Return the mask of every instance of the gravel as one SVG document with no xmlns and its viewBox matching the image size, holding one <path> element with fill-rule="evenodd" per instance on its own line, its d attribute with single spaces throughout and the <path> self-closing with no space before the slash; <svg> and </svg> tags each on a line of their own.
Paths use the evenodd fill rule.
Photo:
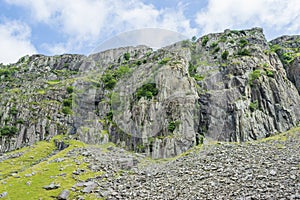
<svg viewBox="0 0 300 200">
<path fill-rule="evenodd" d="M 202 148 L 196 148 L 181 156 L 176 159 L 169 159 L 165 161 L 147 159 L 143 155 L 130 153 L 116 147 L 112 148 L 106 152 L 101 151 L 98 147 L 90 147 L 83 149 L 75 149 L 82 155 L 86 155 L 85 161 L 89 163 L 90 169 L 96 171 L 102 170 L 105 173 L 100 176 L 86 181 L 93 185 L 92 189 L 86 188 L 85 192 L 93 192 L 106 199 L 237 199 L 241 200 L 260 199 L 300 199 L 300 155 L 299 150 L 300 138 L 300 134 L 295 134 L 287 137 L 287 140 L 271 140 L 262 142 L 236 143 L 220 143 L 204 145 Z"/>
</svg>

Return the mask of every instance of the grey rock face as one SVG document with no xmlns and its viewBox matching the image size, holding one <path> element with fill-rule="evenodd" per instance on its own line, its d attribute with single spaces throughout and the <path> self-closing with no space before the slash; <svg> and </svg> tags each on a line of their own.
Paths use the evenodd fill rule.
<svg viewBox="0 0 300 200">
<path fill-rule="evenodd" d="M 205 78 L 198 82 L 202 89 L 200 97 L 200 132 L 207 137 L 212 137 L 213 139 L 229 141 L 245 141 L 267 137 L 272 134 L 286 130 L 296 125 L 299 120 L 300 115 L 299 108 L 299 96 L 293 84 L 286 79 L 285 71 L 279 59 L 276 54 L 270 51 L 261 29 L 253 29 L 238 32 L 226 30 L 223 34 L 214 34 L 206 36 L 208 41 L 203 45 L 204 38 L 200 38 L 194 52 L 192 62 L 197 68 L 197 73 Z M 228 51 L 228 56 L 224 56 L 224 51 Z"/>
<path fill-rule="evenodd" d="M 300 48 L 299 50 L 300 42 L 300 38 L 299 34 L 294 36 L 283 36 L 278 38 L 271 41 L 270 40 L 271 48 L 277 55 L 278 55 L 282 62 L 287 74 L 287 76 L 291 82 L 293 82 L 300 93 L 300 81 L 299 76 L 300 70 L 299 72 L 300 60 Z"/>
<path fill-rule="evenodd" d="M 222 141 L 236 141 L 240 142 L 262 138 L 284 131 L 298 124 L 300 116 L 299 77 L 299 36 L 284 36 L 268 43 L 259 27 L 248 30 L 236 31 L 226 30 L 222 33 L 211 34 L 204 36 L 194 43 L 183 41 L 156 51 L 144 46 L 119 48 L 87 56 L 77 55 L 46 56 L 38 55 L 21 58 L 18 63 L 7 66 L 0 65 L 0 99 L 0 151 L 4 152 L 32 144 L 40 140 L 47 140 L 58 134 L 68 134 L 75 138 L 90 144 L 102 144 L 111 141 L 126 149 L 136 151 L 155 158 L 163 158 L 175 156 L 202 142 L 204 138 Z"/>
</svg>

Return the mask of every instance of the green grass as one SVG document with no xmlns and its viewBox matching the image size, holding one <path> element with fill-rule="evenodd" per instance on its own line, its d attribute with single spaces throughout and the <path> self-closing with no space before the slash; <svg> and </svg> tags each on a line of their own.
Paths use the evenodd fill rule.
<svg viewBox="0 0 300 200">
<path fill-rule="evenodd" d="M 48 83 L 46 84 L 51 85 L 55 85 L 61 82 L 58 80 L 50 80 L 46 82 Z"/>
<path fill-rule="evenodd" d="M 38 90 L 37 93 L 41 95 L 43 95 L 47 92 L 44 90 Z"/>
<path fill-rule="evenodd" d="M 164 58 L 157 63 L 163 65 L 168 63 L 171 59 L 168 57 L 166 57 Z"/>
<path fill-rule="evenodd" d="M 0 193 L 5 192 L 9 194 L 3 199 L 12 199 L 16 200 L 21 199 L 54 199 L 51 197 L 56 197 L 65 189 L 70 189 L 73 185 L 79 181 L 84 181 L 89 178 L 93 178 L 102 174 L 102 171 L 94 172 L 87 168 L 88 163 L 82 162 L 83 156 L 77 154 L 76 158 L 67 156 L 68 152 L 76 148 L 85 147 L 84 143 L 74 140 L 66 141 L 69 145 L 69 147 L 48 158 L 49 154 L 56 149 L 52 138 L 51 142 L 41 141 L 31 147 L 27 147 L 12 153 L 20 152 L 25 153 L 19 157 L 7 160 L 0 163 L 1 174 L 0 183 Z M 43 189 L 43 186 L 48 185 L 53 182 L 60 185 L 60 188 L 52 190 L 47 190 Z M 82 195 L 78 187 L 78 191 L 71 191 L 69 199 L 76 199 L 77 196 Z M 79 175 L 73 175 L 73 171 L 78 169 L 83 169 L 86 171 Z M 95 199 L 94 194 L 84 195 L 84 199 Z M 56 158 L 63 158 L 63 162 L 55 162 Z M 16 176 L 11 176 L 11 172 L 18 172 Z M 81 162 L 78 166 L 75 161 L 75 158 Z M 31 174 L 34 172 L 32 176 L 27 177 L 26 174 Z M 57 136 L 56 139 L 61 139 L 63 136 Z M 39 162 L 42 158 L 46 158 L 43 162 Z"/>
<path fill-rule="evenodd" d="M 280 141 L 285 141 L 290 137 L 294 138 L 297 137 L 297 133 L 298 135 L 300 131 L 300 127 L 297 127 L 293 128 L 285 132 L 269 137 L 262 139 L 256 142 L 263 142 Z"/>
<path fill-rule="evenodd" d="M 260 75 L 261 77 L 261 72 L 258 68 L 257 70 L 255 70 L 251 73 L 249 75 L 249 81 L 250 85 L 253 85 L 253 81 L 259 79 Z"/>
</svg>

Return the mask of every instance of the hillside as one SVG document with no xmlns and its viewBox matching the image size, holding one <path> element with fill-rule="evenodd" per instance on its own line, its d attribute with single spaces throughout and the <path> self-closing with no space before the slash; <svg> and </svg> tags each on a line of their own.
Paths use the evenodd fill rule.
<svg viewBox="0 0 300 200">
<path fill-rule="evenodd" d="M 260 27 L 240 31 L 226 30 L 222 33 L 205 35 L 194 42 L 185 41 L 154 51 L 146 46 L 128 47 L 110 50 L 88 56 L 78 55 L 45 56 L 37 55 L 23 57 L 17 63 L 5 66 L 1 64 L 0 73 L 1 86 L 0 120 L 1 133 L 0 142 L 0 151 L 5 152 L 33 144 L 38 141 L 47 140 L 58 134 L 67 134 L 88 144 L 101 144 L 112 142 L 124 148 L 145 154 L 154 158 L 173 157 L 201 143 L 204 137 L 215 140 L 243 142 L 267 137 L 287 130 L 297 125 L 300 117 L 299 78 L 299 36 L 286 36 L 267 42 Z"/>
<path fill-rule="evenodd" d="M 42 141 L 30 147 L 26 147 L 19 150 L 0 156 L 0 194 L 6 199 L 55 199 L 59 196 L 63 199 L 169 199 L 300 199 L 300 154 L 299 150 L 300 140 L 300 130 L 297 128 L 285 133 L 259 141 L 242 143 L 214 142 L 206 142 L 202 145 L 194 147 L 189 151 L 171 159 L 165 159 L 153 160 L 140 154 L 136 154 L 117 147 L 111 143 L 99 146 L 87 145 L 77 141 L 69 140 L 62 136 L 57 136 L 49 142 Z M 56 150 L 62 143 L 69 146 L 61 151 Z"/>
<path fill-rule="evenodd" d="M 0 64 L 0 191 L 5 198 L 20 199 L 24 196 L 31 197 L 57 197 L 63 189 L 67 189 L 71 198 L 84 195 L 85 199 L 98 197 L 109 198 L 133 198 L 140 189 L 145 196 L 135 197 L 153 199 L 198 197 L 239 198 L 253 197 L 258 199 L 286 197 L 299 197 L 299 149 L 300 92 L 299 68 L 300 54 L 300 36 L 283 36 L 268 42 L 260 27 L 247 30 L 226 30 L 221 33 L 214 33 L 203 36 L 194 41 L 185 40 L 157 50 L 152 49 L 146 46 L 124 47 L 93 54 L 88 56 L 69 54 L 53 56 L 35 55 L 22 57 L 17 63 L 6 65 Z M 246 173 L 251 174 L 248 181 L 243 181 Z M 204 189 L 195 191 L 193 186 Z M 234 183 L 238 183 L 242 187 L 238 189 Z M 267 188 L 276 188 L 274 193 Z"/>
</svg>

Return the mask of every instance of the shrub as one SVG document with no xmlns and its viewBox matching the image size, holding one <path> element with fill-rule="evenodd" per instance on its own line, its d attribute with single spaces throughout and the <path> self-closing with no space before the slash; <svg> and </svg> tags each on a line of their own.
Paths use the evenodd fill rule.
<svg viewBox="0 0 300 200">
<path fill-rule="evenodd" d="M 139 60 L 136 62 L 136 66 L 137 64 L 138 66 L 142 64 L 142 62 L 143 61 Z"/>
<path fill-rule="evenodd" d="M 67 87 L 67 91 L 69 94 L 73 93 L 74 89 L 73 86 L 69 86 Z"/>
<path fill-rule="evenodd" d="M 124 59 L 128 61 L 130 58 L 130 53 L 128 52 L 127 51 L 124 55 Z"/>
<path fill-rule="evenodd" d="M 170 123 L 169 121 L 168 128 L 169 132 L 172 132 L 173 133 L 177 126 L 178 127 L 180 123 L 180 121 L 171 121 Z"/>
<path fill-rule="evenodd" d="M 219 42 L 213 42 L 212 44 L 211 42 L 210 48 L 214 48 L 217 47 L 218 43 Z"/>
<path fill-rule="evenodd" d="M 272 52 L 276 52 L 281 49 L 281 46 L 276 44 L 274 45 L 270 45 L 270 49 Z"/>
<path fill-rule="evenodd" d="M 189 64 L 188 71 L 191 77 L 193 77 L 197 72 L 197 67 L 195 66 L 190 62 Z"/>
<path fill-rule="evenodd" d="M 223 51 L 221 56 L 223 60 L 227 60 L 229 53 L 226 49 L 225 51 Z"/>
<path fill-rule="evenodd" d="M 117 69 L 111 70 L 106 70 L 106 71 L 101 78 L 101 79 L 104 84 L 104 88 L 107 89 L 112 90 L 115 86 L 118 80 L 126 74 L 130 72 L 130 67 L 129 69 L 128 65 L 124 65 L 126 66 L 121 66 Z"/>
<path fill-rule="evenodd" d="M 196 74 L 192 77 L 197 81 L 202 81 L 205 77 L 205 76 L 197 74 Z"/>
<path fill-rule="evenodd" d="M 66 107 L 66 106 L 62 108 L 62 113 L 64 113 L 66 115 L 71 115 L 72 113 L 72 111 L 70 107 Z"/>
<path fill-rule="evenodd" d="M 14 116 L 18 114 L 18 111 L 16 107 L 14 106 L 10 109 L 9 114 L 14 115 Z"/>
<path fill-rule="evenodd" d="M 222 35 L 219 41 L 220 42 L 224 42 L 222 43 L 226 42 L 227 38 L 227 36 L 226 35 Z"/>
<path fill-rule="evenodd" d="M 113 78 L 112 78 L 108 80 L 107 80 L 104 85 L 105 89 L 109 89 L 112 90 L 115 86 L 117 82 L 117 80 Z"/>
<path fill-rule="evenodd" d="M 3 76 L 7 78 L 11 75 L 11 71 L 8 69 L 0 69 L 0 77 Z"/>
<path fill-rule="evenodd" d="M 72 106 L 72 99 L 64 99 L 63 102 L 63 106 L 70 107 Z"/>
<path fill-rule="evenodd" d="M 238 55 L 243 56 L 251 56 L 251 54 L 249 50 L 247 49 L 241 49 L 243 50 L 239 50 L 237 53 Z"/>
<path fill-rule="evenodd" d="M 168 57 L 166 57 L 164 58 L 158 62 L 158 64 L 162 64 L 163 65 L 169 62 L 170 60 L 170 58 Z"/>
<path fill-rule="evenodd" d="M 249 108 L 251 111 L 252 112 L 253 112 L 259 108 L 258 102 L 256 99 L 255 101 L 250 103 Z"/>
<path fill-rule="evenodd" d="M 204 36 L 201 40 L 202 44 L 202 46 L 205 46 L 209 40 L 208 36 Z"/>
<path fill-rule="evenodd" d="M 241 40 L 240 38 L 239 45 L 241 48 L 245 47 L 248 43 L 248 41 L 246 39 L 242 38 Z"/>
<path fill-rule="evenodd" d="M 111 109 L 107 114 L 106 116 L 107 120 L 112 121 L 113 119 L 113 112 Z"/>
<path fill-rule="evenodd" d="M 188 71 L 190 76 L 192 77 L 197 81 L 202 81 L 205 77 L 205 76 L 197 74 L 197 68 L 198 67 L 194 66 L 190 61 Z"/>
<path fill-rule="evenodd" d="M 216 47 L 213 51 L 213 53 L 217 53 L 220 49 L 220 47 Z"/>
<path fill-rule="evenodd" d="M 5 126 L 1 128 L 0 129 L 0 136 L 11 136 L 15 135 L 18 131 L 18 129 L 14 126 Z"/>
<path fill-rule="evenodd" d="M 269 77 L 274 77 L 274 74 L 272 70 L 266 69 L 266 75 Z"/>
<path fill-rule="evenodd" d="M 261 71 L 259 70 L 255 70 L 249 75 L 249 79 L 250 85 L 252 85 L 254 80 L 258 79 L 261 75 Z"/>
<path fill-rule="evenodd" d="M 156 87 L 156 83 L 148 83 L 146 84 L 145 84 L 139 88 L 138 88 L 136 92 L 136 96 L 137 100 L 138 100 L 143 97 L 145 97 L 149 100 L 154 96 L 156 96 L 157 95 L 159 91 Z"/>
<path fill-rule="evenodd" d="M 287 52 L 282 54 L 282 58 L 285 63 L 290 63 L 294 60 L 293 53 L 291 52 Z"/>
</svg>

